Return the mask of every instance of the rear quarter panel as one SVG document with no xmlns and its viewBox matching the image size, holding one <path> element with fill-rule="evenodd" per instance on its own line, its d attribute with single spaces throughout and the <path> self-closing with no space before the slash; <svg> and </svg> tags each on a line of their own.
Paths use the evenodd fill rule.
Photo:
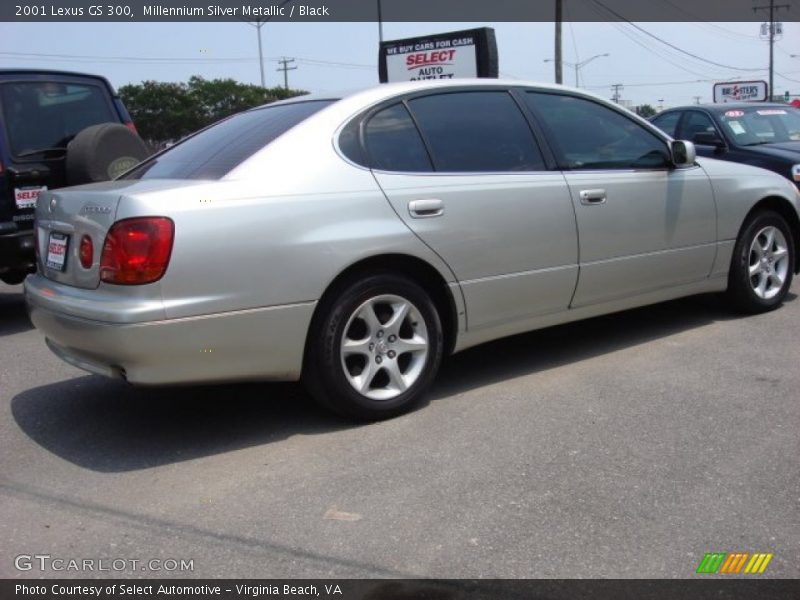
<svg viewBox="0 0 800 600">
<path fill-rule="evenodd" d="M 167 319 L 313 301 L 318 300 L 332 280 L 347 267 L 365 258 L 383 254 L 404 254 L 423 259 L 436 268 L 447 282 L 454 280 L 447 266 L 404 225 L 389 205 L 369 171 L 346 163 L 334 150 L 331 139 L 333 130 L 322 132 L 323 141 L 312 141 L 321 134 L 316 129 L 313 134 L 280 138 L 251 160 L 246 168 L 223 179 L 198 186 L 122 197 L 116 219 L 150 214 L 170 216 L 175 222 L 175 239 L 169 266 L 160 284 Z"/>
</svg>

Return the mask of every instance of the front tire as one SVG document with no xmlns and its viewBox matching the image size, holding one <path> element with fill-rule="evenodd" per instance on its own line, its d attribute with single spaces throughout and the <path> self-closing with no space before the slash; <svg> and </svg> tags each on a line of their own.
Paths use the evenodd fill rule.
<svg viewBox="0 0 800 600">
<path fill-rule="evenodd" d="M 795 248 L 791 229 L 780 214 L 770 211 L 765 211 L 756 214 L 745 224 L 735 246 L 729 276 L 728 297 L 738 309 L 746 313 L 755 314 L 775 309 L 782 303 L 791 285 L 794 271 Z"/>
<path fill-rule="evenodd" d="M 441 321 L 434 305 L 427 293 L 413 281 L 401 276 L 390 274 L 376 274 L 351 283 L 322 305 L 309 337 L 303 381 L 318 402 L 341 415 L 362 420 L 379 420 L 402 414 L 415 406 L 432 383 L 441 362 L 443 346 Z"/>
</svg>

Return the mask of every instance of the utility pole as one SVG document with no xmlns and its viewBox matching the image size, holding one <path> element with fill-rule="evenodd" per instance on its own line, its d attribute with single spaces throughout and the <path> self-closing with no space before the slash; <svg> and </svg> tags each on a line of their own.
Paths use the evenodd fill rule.
<svg viewBox="0 0 800 600">
<path fill-rule="evenodd" d="M 754 12 L 762 11 L 768 11 L 769 15 L 768 29 L 769 51 L 769 78 L 768 101 L 772 101 L 774 93 L 773 91 L 774 57 L 774 45 L 776 24 L 774 18 L 774 14 L 776 9 L 784 8 L 789 10 L 791 6 L 787 4 L 775 5 L 775 0 L 769 0 L 769 5 L 752 7 Z"/>
<path fill-rule="evenodd" d="M 563 0 L 555 0 L 555 45 L 554 52 L 555 74 L 555 83 L 559 84 L 563 84 L 562 71 L 562 31 L 563 9 Z"/>
<path fill-rule="evenodd" d="M 700 96 L 693 96 L 694 100 L 695 100 L 695 104 L 699 105 L 702 97 Z"/>
<path fill-rule="evenodd" d="M 295 62 L 295 58 L 287 59 L 286 57 L 282 57 L 278 62 L 281 63 L 282 67 L 277 68 L 276 71 L 283 71 L 284 75 L 284 87 L 288 92 L 288 71 L 297 69 L 297 66 L 289 67 L 288 64 Z"/>
<path fill-rule="evenodd" d="M 612 84 L 611 89 L 612 87 L 613 91 L 612 99 L 615 103 L 619 104 L 620 98 L 620 90 L 624 89 L 624 88 L 623 84 L 618 83 L 616 84 Z"/>
<path fill-rule="evenodd" d="M 383 43 L 383 30 L 382 13 L 381 0 L 377 0 L 377 15 L 379 35 L 379 43 Z"/>
</svg>

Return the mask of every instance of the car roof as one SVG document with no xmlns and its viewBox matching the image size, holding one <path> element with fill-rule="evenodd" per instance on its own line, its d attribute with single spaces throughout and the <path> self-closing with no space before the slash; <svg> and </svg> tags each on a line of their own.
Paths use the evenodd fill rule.
<svg viewBox="0 0 800 600">
<path fill-rule="evenodd" d="M 581 89 L 555 84 L 514 79 L 490 78 L 455 78 L 442 80 L 432 80 L 386 83 L 360 89 L 337 92 L 316 93 L 290 98 L 267 104 L 262 106 L 271 106 L 303 101 L 328 100 L 345 100 L 357 98 L 364 103 L 373 103 L 399 95 L 420 91 L 454 88 L 460 89 L 473 87 L 477 88 L 496 87 L 534 87 L 538 89 L 557 91 L 565 91 L 600 100 L 605 103 L 609 103 L 608 99 Z"/>
</svg>

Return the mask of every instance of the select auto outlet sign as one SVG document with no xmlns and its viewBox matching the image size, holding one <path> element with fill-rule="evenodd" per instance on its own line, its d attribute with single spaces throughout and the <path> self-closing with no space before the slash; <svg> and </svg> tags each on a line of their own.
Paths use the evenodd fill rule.
<svg viewBox="0 0 800 600">
<path fill-rule="evenodd" d="M 433 79 L 489 77 L 498 77 L 498 64 L 495 34 L 493 28 L 481 28 L 427 36 L 382 42 L 380 47 L 379 64 L 379 75 L 381 83 Z"/>
</svg>

